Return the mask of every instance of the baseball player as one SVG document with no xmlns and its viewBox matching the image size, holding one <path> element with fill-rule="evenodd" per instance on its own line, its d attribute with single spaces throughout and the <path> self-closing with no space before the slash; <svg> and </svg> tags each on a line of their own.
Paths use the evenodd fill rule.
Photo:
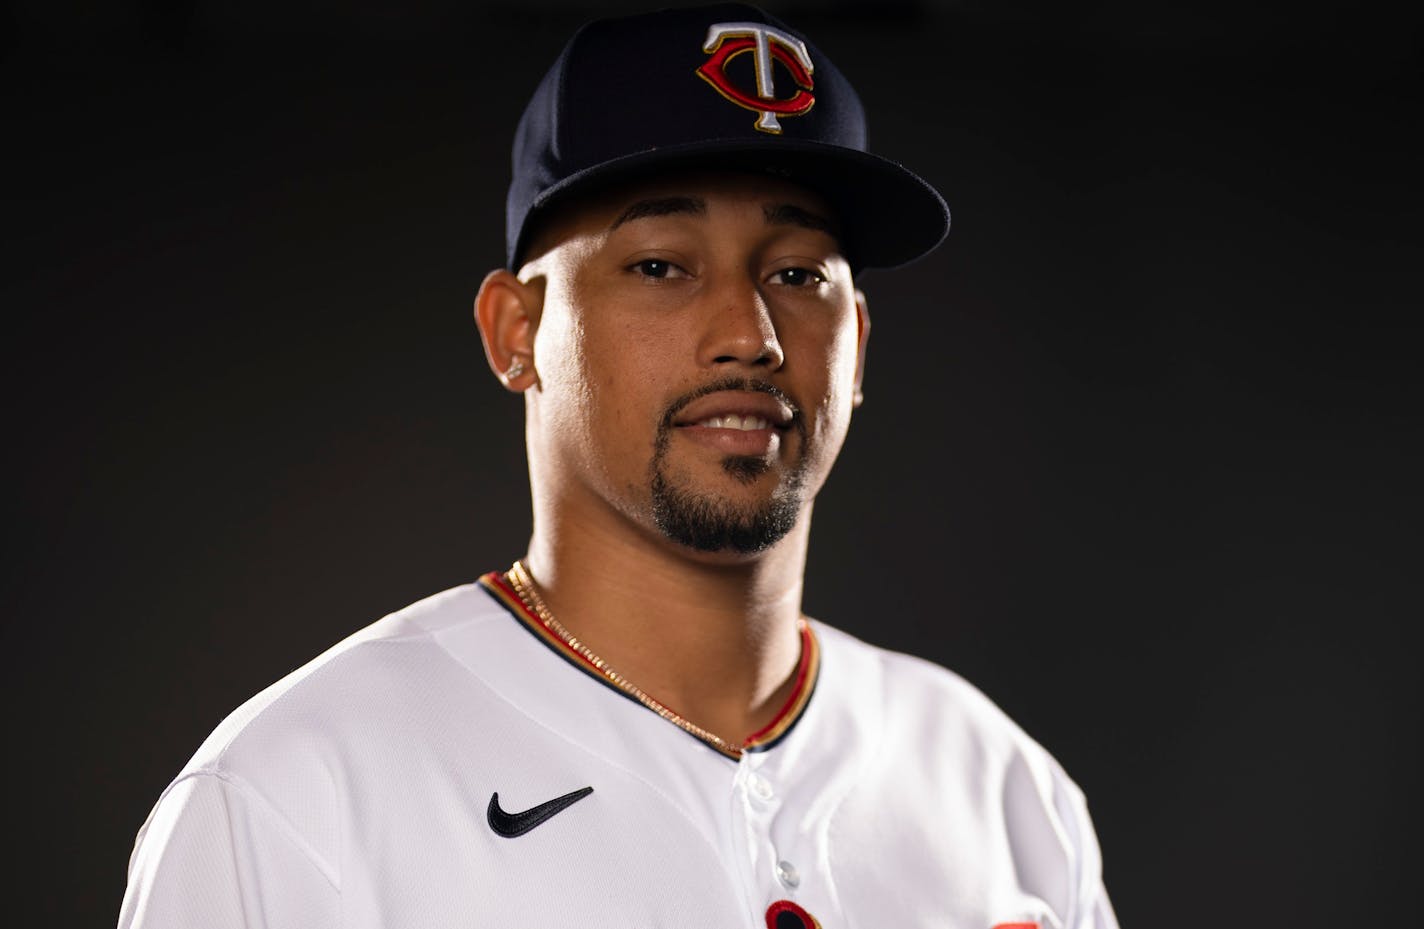
<svg viewBox="0 0 1424 929">
<path fill-rule="evenodd" d="M 751 6 L 720 6 L 601 21 L 577 33 L 534 93 L 516 133 L 507 215 L 508 265 L 487 275 L 476 300 L 476 319 L 493 372 L 524 401 L 535 528 L 525 557 L 383 618 L 258 695 L 222 723 L 163 794 L 137 837 L 120 927 L 519 927 L 1116 929 L 1083 796 L 1054 761 L 977 691 L 945 669 L 869 646 L 800 613 L 811 509 L 858 407 L 869 316 L 854 273 L 907 262 L 936 246 L 949 228 L 944 200 L 908 169 L 866 152 L 862 107 L 845 77 L 803 36 Z"/>
</svg>

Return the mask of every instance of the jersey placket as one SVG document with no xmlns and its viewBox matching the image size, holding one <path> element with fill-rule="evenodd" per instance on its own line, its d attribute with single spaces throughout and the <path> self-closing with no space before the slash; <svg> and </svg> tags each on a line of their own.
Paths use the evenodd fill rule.
<svg viewBox="0 0 1424 929">
<path fill-rule="evenodd" d="M 818 837 L 803 832 L 778 780 L 775 764 L 767 764 L 771 753 L 746 752 L 739 761 L 732 785 L 731 810 L 731 837 L 746 900 L 757 929 L 766 926 L 768 909 L 778 901 L 790 901 L 805 909 L 819 921 L 826 917 L 814 907 L 819 902 L 824 907 L 828 900 L 828 887 L 816 887 L 823 881 L 816 863 L 824 858 L 817 853 Z M 776 929 L 796 924 L 785 921 L 771 924 Z"/>
</svg>

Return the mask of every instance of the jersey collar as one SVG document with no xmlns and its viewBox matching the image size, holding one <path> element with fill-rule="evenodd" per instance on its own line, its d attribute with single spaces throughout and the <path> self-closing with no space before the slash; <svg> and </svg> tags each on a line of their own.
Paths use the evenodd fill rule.
<svg viewBox="0 0 1424 929">
<path fill-rule="evenodd" d="M 801 643 L 801 652 L 791 694 L 772 720 L 764 727 L 745 737 L 739 748 L 728 751 L 691 733 L 685 734 L 724 756 L 737 761 L 744 752 L 759 752 L 768 750 L 785 738 L 803 715 L 816 685 L 820 667 L 820 644 L 810 624 L 800 619 L 798 626 Z M 556 635 L 523 601 L 500 572 L 493 571 L 479 578 L 479 585 L 511 614 L 528 632 L 569 663 L 620 695 L 641 706 L 635 698 L 612 683 L 600 669 Z"/>
</svg>

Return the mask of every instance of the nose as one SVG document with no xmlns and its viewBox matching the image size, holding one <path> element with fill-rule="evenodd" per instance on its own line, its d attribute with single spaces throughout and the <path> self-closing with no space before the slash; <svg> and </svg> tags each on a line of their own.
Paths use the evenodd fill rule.
<svg viewBox="0 0 1424 929">
<path fill-rule="evenodd" d="M 708 367 L 737 364 L 768 373 L 779 369 L 785 361 L 782 347 L 779 342 L 771 307 L 755 280 L 737 277 L 712 290 L 705 301 L 704 331 L 699 346 L 699 362 Z"/>
</svg>

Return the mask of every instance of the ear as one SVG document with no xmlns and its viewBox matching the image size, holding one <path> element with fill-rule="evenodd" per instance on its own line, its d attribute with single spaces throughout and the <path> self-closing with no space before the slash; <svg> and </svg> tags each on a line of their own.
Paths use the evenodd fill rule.
<svg viewBox="0 0 1424 929">
<path fill-rule="evenodd" d="M 857 288 L 855 292 L 855 299 L 857 311 L 857 337 L 858 343 L 853 395 L 853 408 L 859 408 L 864 401 L 864 397 L 862 389 L 867 345 L 870 329 L 870 319 L 867 302 L 864 292 Z"/>
<path fill-rule="evenodd" d="M 537 281 L 526 283 L 507 270 L 499 269 L 489 273 L 484 279 L 475 300 L 474 313 L 488 362 L 495 375 L 509 391 L 520 393 L 539 383 L 533 356 L 534 335 L 542 305 L 542 290 Z"/>
</svg>

